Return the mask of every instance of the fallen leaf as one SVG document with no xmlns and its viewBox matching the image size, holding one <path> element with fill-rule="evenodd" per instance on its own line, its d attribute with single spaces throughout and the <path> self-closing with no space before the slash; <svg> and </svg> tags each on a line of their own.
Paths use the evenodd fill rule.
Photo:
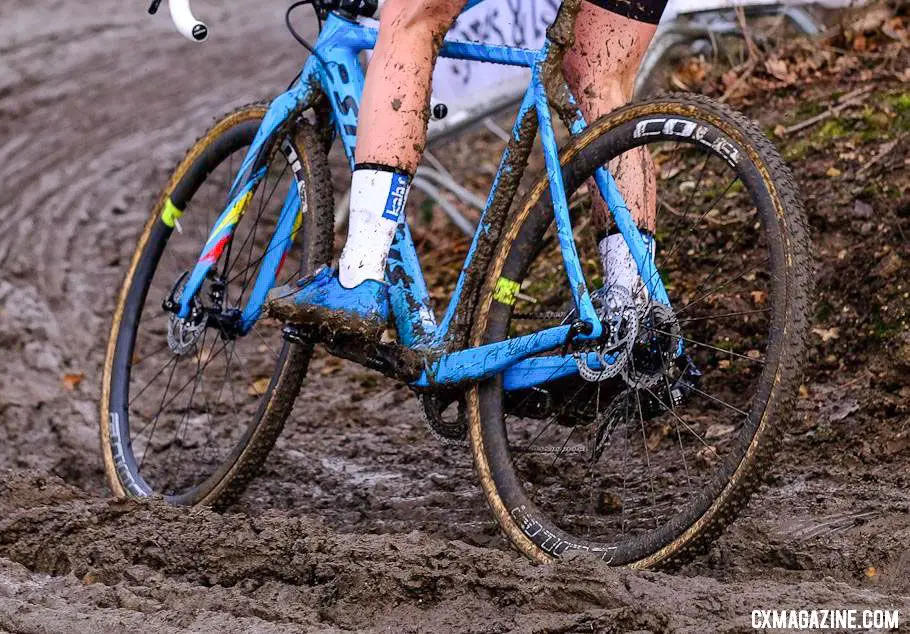
<svg viewBox="0 0 910 634">
<path fill-rule="evenodd" d="M 269 386 L 270 382 L 270 378 L 264 377 L 256 380 L 251 384 L 248 390 L 248 394 L 252 396 L 259 396 L 264 395 L 267 390 Z"/>
<path fill-rule="evenodd" d="M 842 172 L 838 169 L 837 168 L 832 166 L 826 171 L 826 175 L 829 177 L 834 178 L 841 176 Z"/>
<path fill-rule="evenodd" d="M 65 389 L 69 391 L 74 391 L 81 384 L 85 377 L 84 373 L 68 373 L 63 376 L 62 382 Z"/>
<path fill-rule="evenodd" d="M 846 399 L 846 400 L 835 402 L 830 409 L 829 420 L 833 422 L 838 422 L 847 418 L 861 409 L 855 399 Z"/>
<path fill-rule="evenodd" d="M 781 81 L 790 82 L 795 81 L 796 75 L 790 71 L 786 61 L 779 59 L 767 59 L 764 64 L 767 72 Z"/>
<path fill-rule="evenodd" d="M 802 383 L 799 387 L 799 396 L 802 398 L 807 398 L 809 395 L 809 391 L 806 385 Z"/>
<path fill-rule="evenodd" d="M 672 426 L 665 424 L 653 430 L 649 435 L 647 441 L 647 446 L 650 451 L 655 451 L 659 446 L 662 440 L 667 437 L 672 430 Z"/>
<path fill-rule="evenodd" d="M 823 343 L 826 343 L 831 340 L 835 340 L 839 339 L 839 328 L 835 327 L 826 329 L 822 328 L 816 328 L 811 331 L 821 338 Z"/>
<path fill-rule="evenodd" d="M 622 499 L 615 492 L 601 492 L 598 497 L 599 506 L 598 511 L 602 514 L 611 514 L 621 512 L 623 507 Z"/>
<path fill-rule="evenodd" d="M 695 458 L 696 463 L 703 467 L 712 467 L 720 460 L 720 456 L 716 453 L 716 448 L 712 446 L 706 446 L 697 452 Z"/>
</svg>

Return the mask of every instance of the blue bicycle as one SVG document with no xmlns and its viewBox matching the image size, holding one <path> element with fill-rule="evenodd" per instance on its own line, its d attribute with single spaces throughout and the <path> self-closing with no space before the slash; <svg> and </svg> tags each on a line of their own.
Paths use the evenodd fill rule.
<svg viewBox="0 0 910 634">
<path fill-rule="evenodd" d="M 597 121 L 584 122 L 560 72 L 581 0 L 564 0 L 539 51 L 446 40 L 441 53 L 445 57 L 526 67 L 533 74 L 479 224 L 445 313 L 438 320 L 408 225 L 402 220 L 387 268 L 395 319 L 382 341 L 372 343 L 332 327 L 304 328 L 269 318 L 269 295 L 333 259 L 333 202 L 326 152 L 338 140 L 353 166 L 359 100 L 365 78 L 358 55 L 374 46 L 378 32 L 343 11 L 320 11 L 321 32 L 292 87 L 269 103 L 246 106 L 221 119 L 194 145 L 172 176 L 142 232 L 117 303 L 104 373 L 101 431 L 105 468 L 115 495 L 137 497 L 163 495 L 170 503 L 226 506 L 240 494 L 271 450 L 297 397 L 315 346 L 407 383 L 423 402 L 431 429 L 443 442 L 469 444 L 484 493 L 499 525 L 516 548 L 534 560 L 549 561 L 570 550 L 586 550 L 611 565 L 650 566 L 678 564 L 705 546 L 736 515 L 767 466 L 798 381 L 810 304 L 810 258 L 805 215 L 791 173 L 755 124 L 721 104 L 693 95 L 670 95 L 626 106 Z M 657 253 L 654 260 L 609 170 L 621 156 L 640 147 L 651 153 L 657 181 Z M 601 196 L 638 265 L 638 289 L 605 288 L 589 208 Z M 192 17 L 186 0 L 171 0 L 171 13 L 186 36 L 203 40 L 209 31 Z M 547 170 L 521 185 L 538 133 Z M 553 127 L 554 112 L 569 131 L 561 150 Z"/>
</svg>

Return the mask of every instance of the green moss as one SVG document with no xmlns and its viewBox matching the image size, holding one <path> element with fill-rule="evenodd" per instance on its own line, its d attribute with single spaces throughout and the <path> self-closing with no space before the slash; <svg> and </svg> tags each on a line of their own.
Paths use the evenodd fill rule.
<svg viewBox="0 0 910 634">
<path fill-rule="evenodd" d="M 789 161 L 795 161 L 805 158 L 813 148 L 811 142 L 807 140 L 799 140 L 787 145 L 784 150 L 784 157 Z"/>
<path fill-rule="evenodd" d="M 906 132 L 910 131 L 910 93 L 905 92 L 891 97 L 889 101 L 892 108 L 897 115 L 893 123 L 895 131 L 901 131 Z"/>
<path fill-rule="evenodd" d="M 840 138 L 848 135 L 849 131 L 843 121 L 838 119 L 830 119 L 824 123 L 814 135 L 815 139 L 820 140 L 826 140 Z"/>
<path fill-rule="evenodd" d="M 899 335 L 904 330 L 904 325 L 899 322 L 885 321 L 881 317 L 877 317 L 872 324 L 871 333 L 871 337 L 878 342 L 884 342 L 889 341 Z"/>
<path fill-rule="evenodd" d="M 902 93 L 898 95 L 892 96 L 889 100 L 894 110 L 899 114 L 905 114 L 910 113 L 910 93 Z"/>
<path fill-rule="evenodd" d="M 803 103 L 797 110 L 797 118 L 800 119 L 818 115 L 826 109 L 826 106 L 821 102 L 812 100 Z"/>
<path fill-rule="evenodd" d="M 737 193 L 742 192 L 745 188 L 744 183 L 740 180 L 736 180 L 729 188 L 727 195 L 729 197 Z"/>
</svg>

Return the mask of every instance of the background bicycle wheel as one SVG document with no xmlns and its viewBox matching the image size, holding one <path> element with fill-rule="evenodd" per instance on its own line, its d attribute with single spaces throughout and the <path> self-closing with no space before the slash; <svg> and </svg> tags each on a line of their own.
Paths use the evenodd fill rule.
<svg viewBox="0 0 910 634">
<path fill-rule="evenodd" d="M 283 3 L 198 2 L 198 12 L 212 25 L 212 41 L 195 47 L 173 34 L 165 16 L 150 20 L 143 4 L 100 0 L 84 6 L 40 1 L 0 3 L 0 20 L 0 373 L 0 630 L 99 631 L 286 631 L 328 628 L 458 631 L 489 629 L 589 629 L 748 628 L 749 609 L 791 605 L 907 608 L 908 478 L 907 392 L 910 352 L 907 330 L 908 195 L 908 51 L 898 39 L 907 18 L 886 8 L 863 13 L 869 27 L 853 22 L 821 48 L 799 43 L 774 54 L 786 68 L 761 61 L 734 100 L 770 132 L 808 120 L 844 102 L 852 103 L 804 130 L 776 137 L 805 191 L 819 263 L 817 304 L 803 398 L 767 487 L 708 554 L 676 576 L 596 570 L 577 560 L 552 569 L 534 568 L 509 550 L 496 531 L 474 480 L 467 451 L 442 448 L 429 438 L 410 392 L 352 366 L 317 357 L 299 407 L 260 478 L 228 514 L 109 502 L 97 449 L 96 401 L 114 293 L 152 199 L 183 152 L 220 112 L 276 93 L 289 82 L 303 57 L 281 26 Z M 453 278 L 466 243 L 416 195 L 409 210 L 435 294 L 441 296 Z M 493 136 L 476 132 L 439 150 L 460 179 L 479 192 L 495 167 L 499 146 Z"/>
</svg>

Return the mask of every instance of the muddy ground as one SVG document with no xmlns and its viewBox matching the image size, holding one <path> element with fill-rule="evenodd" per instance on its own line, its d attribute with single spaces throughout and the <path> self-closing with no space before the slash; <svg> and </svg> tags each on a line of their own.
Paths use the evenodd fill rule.
<svg viewBox="0 0 910 634">
<path fill-rule="evenodd" d="M 280 22 L 284 3 L 198 3 L 213 29 L 212 42 L 195 47 L 171 33 L 167 18 L 148 19 L 143 4 L 103 0 L 86 6 L 43 0 L 0 7 L 0 326 L 0 631 L 21 632 L 273 632 L 346 629 L 388 631 L 738 631 L 748 628 L 752 608 L 897 607 L 910 620 L 910 332 L 908 322 L 910 202 L 908 48 L 875 30 L 858 45 L 855 33 L 756 68 L 735 96 L 782 144 L 804 189 L 815 236 L 819 292 L 807 374 L 795 416 L 767 485 L 708 554 L 675 574 L 601 569 L 579 559 L 549 567 L 534 567 L 508 549 L 485 508 L 465 449 L 440 447 L 429 435 L 409 391 L 352 366 L 319 357 L 300 401 L 308 416 L 292 420 L 262 474 L 233 509 L 225 514 L 109 500 L 101 468 L 96 430 L 101 364 L 115 290 L 155 192 L 185 149 L 220 111 L 274 94 L 292 79 L 303 56 Z M 474 183 L 486 175 L 473 149 L 490 145 L 491 137 L 479 135 L 440 151 Z M 824 111 L 839 95 L 864 89 L 862 101 L 803 131 L 786 134 L 784 128 Z M 416 226 L 418 240 L 439 245 L 440 226 Z M 721 93 L 726 83 L 695 75 Z"/>
</svg>

